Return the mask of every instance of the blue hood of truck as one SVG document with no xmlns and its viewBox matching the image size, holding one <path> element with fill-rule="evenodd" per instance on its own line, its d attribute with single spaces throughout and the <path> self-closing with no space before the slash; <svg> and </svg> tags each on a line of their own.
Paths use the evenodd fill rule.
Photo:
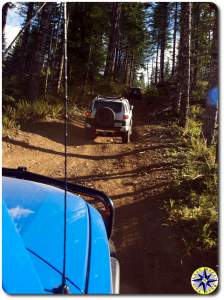
<svg viewBox="0 0 224 300">
<path fill-rule="evenodd" d="M 7 177 L 3 177 L 3 208 L 2 212 L 3 216 L 3 287 L 6 292 L 10 294 L 39 294 L 52 293 L 54 289 L 61 285 L 62 272 L 63 266 L 63 232 L 64 228 L 63 224 L 64 212 L 64 191 L 55 187 L 31 181 Z M 106 232 L 102 218 L 98 211 L 93 208 L 80 197 L 68 192 L 67 197 L 67 223 L 66 264 L 66 283 L 69 287 L 70 293 L 75 294 L 89 293 L 92 294 L 104 294 L 111 293 L 111 278 L 109 246 Z"/>
</svg>

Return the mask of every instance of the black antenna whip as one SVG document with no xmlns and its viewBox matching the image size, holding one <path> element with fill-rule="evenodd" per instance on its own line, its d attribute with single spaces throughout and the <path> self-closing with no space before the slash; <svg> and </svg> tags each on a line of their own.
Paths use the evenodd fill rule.
<svg viewBox="0 0 224 300">
<path fill-rule="evenodd" d="M 64 180 L 65 184 L 64 195 L 64 252 L 63 265 L 62 284 L 63 290 L 67 290 L 66 281 L 66 244 L 67 232 L 66 228 L 67 208 L 67 146 L 68 126 L 67 122 L 68 116 L 68 97 L 67 76 L 67 4 L 68 3 L 64 2 L 64 87 L 65 91 L 64 100 Z"/>
<path fill-rule="evenodd" d="M 64 246 L 63 253 L 63 260 L 62 281 L 61 286 L 58 287 L 53 289 L 53 292 L 57 294 L 69 294 L 69 289 L 67 285 L 66 284 L 66 251 L 67 229 L 66 223 L 67 215 L 67 148 L 68 126 L 67 122 L 68 118 L 68 97 L 67 76 L 67 23 L 68 25 L 67 16 L 67 5 L 65 1 L 63 6 L 64 8 L 64 239 L 63 248 Z"/>
</svg>

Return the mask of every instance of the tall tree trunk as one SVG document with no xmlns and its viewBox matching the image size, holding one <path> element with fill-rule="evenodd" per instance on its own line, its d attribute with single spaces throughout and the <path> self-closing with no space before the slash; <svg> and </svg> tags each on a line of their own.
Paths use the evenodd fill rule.
<svg viewBox="0 0 224 300">
<path fill-rule="evenodd" d="M 130 58 L 130 53 L 127 49 L 126 61 L 125 66 L 125 84 L 127 84 L 128 86 L 129 82 L 130 66 L 130 61 L 131 63 Z"/>
<path fill-rule="evenodd" d="M 160 48 L 160 81 L 163 82 L 164 80 L 164 68 L 165 62 L 164 64 L 165 56 L 165 52 L 167 36 L 167 17 L 168 7 L 167 9 L 168 3 L 161 3 L 161 31 Z"/>
<path fill-rule="evenodd" d="M 159 51 L 159 44 L 157 44 L 156 57 L 155 73 L 155 81 L 154 79 L 155 85 L 157 85 L 158 81 L 158 65 Z"/>
<path fill-rule="evenodd" d="M 52 67 L 53 69 L 55 65 L 56 55 L 57 50 L 59 42 L 59 38 L 61 27 L 62 20 L 63 14 L 63 4 L 61 3 L 59 10 L 59 18 L 57 22 L 57 26 L 55 40 L 55 44 L 53 50 L 53 55 L 52 53 L 53 58 Z M 66 24 L 69 24 L 69 14 L 68 17 L 68 23 Z"/>
<path fill-rule="evenodd" d="M 213 143 L 214 137 L 215 127 L 217 122 L 218 106 L 218 86 L 219 82 L 218 63 L 219 63 L 218 58 L 218 47 L 219 43 L 218 34 L 218 12 L 217 7 L 211 4 L 214 9 L 214 16 L 215 18 L 213 30 L 213 35 L 212 48 L 210 68 L 209 77 L 209 91 L 206 105 L 204 122 L 202 130 L 204 135 L 207 146 L 209 146 Z M 210 95 L 213 94 L 212 96 Z"/>
<path fill-rule="evenodd" d="M 25 75 L 29 66 L 30 62 L 27 61 L 28 46 L 28 42 L 29 38 L 31 24 L 29 24 L 24 31 L 23 35 L 22 36 L 22 45 L 21 50 L 22 48 L 22 67 L 21 71 L 23 75 Z M 35 3 L 31 2 L 26 5 L 28 5 L 27 10 L 26 18 L 25 23 L 26 24 L 30 21 L 33 15 L 34 5 L 34 4 Z"/>
<path fill-rule="evenodd" d="M 134 61 L 133 62 L 132 66 L 131 79 L 131 84 L 129 85 L 134 86 L 134 82 L 136 79 L 136 65 Z"/>
<path fill-rule="evenodd" d="M 113 79 L 116 79 L 117 77 L 117 73 L 119 64 L 120 56 L 120 47 L 119 43 L 120 45 L 119 33 L 118 35 L 116 47 L 115 61 L 114 70 Z"/>
<path fill-rule="evenodd" d="M 57 92 L 59 95 L 61 87 L 62 83 L 62 79 L 64 64 L 64 54 L 62 54 L 61 59 L 59 70 L 59 74 L 57 84 Z"/>
<path fill-rule="evenodd" d="M 122 58 L 122 53 L 121 49 L 119 48 L 117 61 L 115 71 L 116 77 L 119 78 L 119 81 L 122 81 L 121 74 Z M 118 46 L 120 47 L 120 45 Z"/>
<path fill-rule="evenodd" d="M 189 112 L 189 102 L 190 80 L 190 48 L 191 26 L 191 3 L 181 2 L 181 9 L 180 32 L 181 37 L 180 44 L 180 65 L 181 67 L 180 82 L 181 101 L 180 105 L 180 126 L 185 127 L 187 123 Z"/>
<path fill-rule="evenodd" d="M 128 65 L 128 52 L 129 51 L 125 50 L 124 59 L 122 73 L 123 71 L 122 77 L 123 75 L 123 83 L 126 84 L 127 82 Z"/>
<path fill-rule="evenodd" d="M 149 61 L 147 61 L 147 71 L 146 69 L 147 73 L 147 87 L 149 87 Z"/>
<path fill-rule="evenodd" d="M 152 64 L 150 78 L 150 84 L 152 85 L 154 82 L 154 74 L 155 70 L 154 63 L 154 54 L 152 57 Z"/>
<path fill-rule="evenodd" d="M 105 68 L 104 77 L 110 80 L 111 80 L 113 75 L 115 64 L 115 59 L 117 43 L 118 36 L 119 30 L 119 26 L 121 11 L 121 3 L 116 2 L 112 4 L 112 9 L 111 26 L 110 35 L 107 53 L 106 67 Z"/>
<path fill-rule="evenodd" d="M 86 89 L 89 77 L 90 64 L 91 60 L 92 50 L 92 45 L 90 44 L 89 48 L 88 59 L 87 63 L 86 70 L 82 86 L 81 96 L 85 95 L 86 91 Z"/>
<path fill-rule="evenodd" d="M 130 58 L 130 64 L 129 77 L 129 81 L 128 82 L 129 86 L 132 86 L 133 70 L 134 64 L 134 56 L 133 51 Z"/>
<path fill-rule="evenodd" d="M 197 85 L 198 73 L 198 65 L 199 45 L 199 32 L 200 12 L 200 3 L 198 2 L 196 3 L 192 3 L 192 30 L 191 49 L 191 91 L 195 90 Z"/>
<path fill-rule="evenodd" d="M 134 82 L 136 81 L 136 63 L 135 54 L 133 54 L 133 62 L 132 66 L 131 79 L 131 86 L 134 86 Z"/>
<path fill-rule="evenodd" d="M 57 22 L 57 26 L 56 31 L 55 40 L 52 51 L 52 60 L 50 76 L 49 81 L 49 86 L 51 89 L 56 87 L 58 86 L 58 80 L 60 72 L 61 64 L 61 59 L 63 59 L 63 47 L 64 49 L 63 40 L 63 31 L 62 27 L 63 27 L 62 23 L 63 17 L 63 4 L 61 3 L 59 10 L 59 18 Z M 70 18 L 69 14 L 68 13 L 68 17 L 67 26 L 68 26 Z M 57 87 L 57 92 L 58 92 L 58 88 Z M 54 84 L 57 83 L 57 85 Z"/>
<path fill-rule="evenodd" d="M 176 1 L 175 6 L 174 22 L 173 35 L 173 43 L 172 60 L 172 70 L 171 72 L 173 78 L 175 71 L 176 54 L 176 42 L 177 28 L 177 24 L 178 8 L 178 4 Z"/>
<path fill-rule="evenodd" d="M 47 3 L 43 8 L 42 15 L 41 13 L 40 25 L 39 30 L 36 37 L 36 41 L 34 51 L 33 59 L 31 69 L 31 75 L 29 87 L 29 98 L 33 100 L 39 97 L 40 93 L 40 81 L 41 67 L 43 62 L 46 43 L 46 41 L 48 33 L 50 21 L 50 16 L 52 8 L 53 3 Z"/>
<path fill-rule="evenodd" d="M 48 91 L 48 84 L 50 72 L 50 67 L 52 59 L 52 47 L 54 32 L 54 25 L 52 25 L 51 35 L 50 44 L 48 51 L 46 67 L 46 72 L 45 83 L 44 94 L 46 95 Z"/>
<path fill-rule="evenodd" d="M 176 70 L 174 78 L 174 83 L 175 85 L 173 89 L 172 102 L 172 111 L 174 116 L 178 117 L 180 114 L 180 106 L 182 95 L 181 85 L 182 75 L 182 63 L 181 59 L 182 57 L 181 48 L 183 37 L 183 33 L 182 35 L 180 34 L 178 50 L 177 62 L 176 66 Z"/>
</svg>

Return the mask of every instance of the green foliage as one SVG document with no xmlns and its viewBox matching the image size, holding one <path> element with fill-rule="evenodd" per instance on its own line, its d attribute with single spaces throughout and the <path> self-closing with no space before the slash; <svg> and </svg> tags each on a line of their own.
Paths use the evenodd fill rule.
<svg viewBox="0 0 224 300">
<path fill-rule="evenodd" d="M 121 25 L 120 23 L 121 32 L 124 37 L 122 41 L 122 47 L 126 48 L 130 51 L 133 51 L 135 55 L 135 61 L 137 70 L 140 66 L 144 66 L 144 52 L 147 46 L 149 39 L 149 33 L 145 24 L 146 14 L 143 3 L 136 3 L 123 3 L 122 6 Z"/>
<path fill-rule="evenodd" d="M 5 94 L 3 94 L 2 97 L 3 109 L 3 113 L 5 109 L 9 106 L 11 106 L 11 107 L 15 105 L 15 99 L 11 96 L 9 96 Z"/>
<path fill-rule="evenodd" d="M 104 68 L 104 64 L 106 59 L 106 44 L 109 32 L 108 24 L 109 26 L 109 5 L 102 3 L 79 3 L 78 2 L 69 4 L 70 14 L 70 20 L 68 30 L 68 38 L 69 44 L 68 53 L 70 65 L 70 79 L 72 83 L 71 88 L 74 86 L 74 90 L 80 89 L 79 93 L 83 93 L 82 89 L 84 84 L 91 85 L 97 79 Z"/>
<path fill-rule="evenodd" d="M 180 168 L 175 170 L 174 174 L 176 179 L 173 189 L 173 196 L 166 205 L 169 216 L 170 223 L 174 225 L 179 225 L 183 228 L 182 232 L 183 238 L 191 244 L 191 248 L 208 249 L 217 247 L 217 233 L 218 211 L 218 167 L 215 161 L 215 148 L 211 147 L 207 148 L 201 134 L 201 121 L 198 120 L 202 110 L 198 107 L 191 108 L 191 116 L 187 128 L 178 130 L 175 127 L 176 134 L 178 134 L 177 139 L 182 145 L 178 147 L 178 151 L 172 151 L 171 156 L 181 163 Z"/>
<path fill-rule="evenodd" d="M 200 100 L 204 97 L 205 97 L 206 94 L 208 90 L 208 81 L 198 80 L 197 82 L 197 86 L 196 90 L 192 91 L 192 95 L 196 100 Z"/>
<path fill-rule="evenodd" d="M 18 127 L 19 124 L 26 122 L 30 120 L 34 121 L 35 120 L 46 119 L 47 117 L 56 118 L 62 115 L 63 109 L 63 104 L 53 102 L 53 103 L 46 100 L 42 99 L 32 102 L 33 101 L 23 100 L 17 101 L 11 97 L 6 97 L 3 99 L 7 99 L 7 102 L 3 104 L 4 109 L 3 112 L 3 129 L 12 129 Z"/>
<path fill-rule="evenodd" d="M 2 101 L 3 99 L 2 110 L 2 123 L 3 129 L 7 130 L 10 129 L 15 129 L 19 126 L 18 125 L 16 118 L 16 108 L 15 99 L 11 96 L 10 96 L 3 94 Z"/>
<path fill-rule="evenodd" d="M 2 125 L 4 130 L 17 129 L 18 127 L 18 125 L 16 121 L 14 120 L 16 119 L 12 119 L 7 115 L 3 115 L 2 120 Z"/>
<path fill-rule="evenodd" d="M 157 88 L 155 87 L 157 86 L 151 85 L 147 87 L 145 91 L 145 95 L 148 96 L 159 96 L 159 93 Z"/>
<path fill-rule="evenodd" d="M 196 1 L 193 5 L 192 17 L 194 21 L 194 15 L 195 7 L 199 6 L 199 16 L 198 23 L 192 25 L 191 40 L 192 48 L 191 52 L 192 58 L 192 68 L 197 70 L 195 75 L 192 76 L 193 80 L 192 85 L 192 96 L 198 100 L 204 97 L 207 91 L 210 78 L 211 67 L 215 67 L 211 65 L 211 55 L 214 47 L 212 45 L 213 38 L 212 38 L 214 26 L 215 21 L 216 17 L 214 6 L 210 3 L 206 2 L 198 4 Z"/>
<path fill-rule="evenodd" d="M 89 103 L 88 102 L 88 99 L 84 99 L 86 100 L 84 101 L 85 105 L 80 106 L 80 103 L 79 105 L 75 104 L 76 105 L 70 105 L 68 108 L 69 112 L 69 116 L 83 116 L 85 111 L 88 109 L 91 102 L 89 98 Z M 88 104 L 87 106 L 86 104 L 87 102 Z"/>
<path fill-rule="evenodd" d="M 148 5 L 138 2 L 122 2 L 120 19 L 116 44 L 116 54 L 114 58 L 114 66 L 112 80 L 112 85 L 104 81 L 104 74 L 108 53 L 108 47 L 111 34 L 112 3 L 101 3 L 75 2 L 68 4 L 69 16 L 68 34 L 69 86 L 69 95 L 75 99 L 85 99 L 85 96 L 101 93 L 112 93 L 119 94 L 123 92 L 121 85 L 125 84 L 129 85 L 137 84 L 144 88 L 143 76 L 137 78 L 140 71 L 145 68 L 146 62 L 154 69 L 151 74 L 155 74 L 155 64 L 157 49 L 165 39 L 165 48 L 167 55 L 173 43 L 173 36 L 174 16 L 176 7 L 176 3 L 152 3 Z M 59 3 L 54 2 L 53 6 L 45 41 L 45 53 L 34 60 L 38 49 L 36 42 L 41 38 L 39 28 L 42 21 L 42 13 L 32 20 L 31 26 L 27 28 L 16 42 L 3 63 L 3 88 L 5 93 L 19 99 L 32 99 L 32 83 L 36 77 L 40 99 L 46 94 L 59 95 L 65 90 L 59 75 L 62 68 L 63 42 L 63 12 Z M 214 18 L 214 11 L 209 3 L 200 3 L 200 21 L 197 27 L 192 29 L 192 38 L 198 42 L 198 56 L 196 61 L 197 69 L 197 81 L 193 88 L 192 94 L 193 98 L 198 100 L 204 97 L 207 88 L 211 58 Z M 31 3 L 18 3 L 17 7 L 20 12 L 21 19 L 26 20 Z M 169 80 L 171 67 L 166 56 L 165 61 L 165 80 Z M 41 63 L 41 69 L 39 73 L 33 72 L 33 62 L 39 59 Z M 164 5 L 168 8 L 167 21 L 164 23 Z M 40 3 L 33 3 L 34 12 L 40 7 Z M 166 96 L 168 92 L 160 90 L 160 94 Z M 180 4 L 177 9 L 179 19 Z M 134 64 L 130 63 L 133 58 Z M 158 67 L 158 78 L 160 72 Z"/>
<path fill-rule="evenodd" d="M 95 92 L 97 94 L 103 95 L 105 96 L 109 96 L 113 95 L 115 96 L 120 95 L 120 96 L 124 95 L 127 89 L 127 87 L 123 84 L 115 82 L 110 82 L 106 80 L 101 80 L 96 83 Z"/>
<path fill-rule="evenodd" d="M 110 92 L 117 94 L 123 91 L 120 85 L 124 83 L 128 73 L 130 73 L 125 66 L 125 59 L 126 55 L 133 55 L 135 60 L 132 77 L 135 81 L 137 71 L 144 63 L 144 54 L 146 43 L 148 36 L 147 27 L 145 21 L 145 8 L 143 3 L 122 3 L 121 15 L 119 27 L 119 40 L 117 45 L 116 53 L 119 54 L 119 60 L 116 56 L 116 67 L 113 72 L 112 85 L 104 81 L 104 73 L 108 52 L 108 46 L 111 33 L 112 3 L 101 3 L 76 2 L 68 4 L 69 18 L 68 37 L 69 80 L 68 83 L 70 96 L 75 99 L 85 99 L 85 95 Z M 6 94 L 11 95 L 17 99 L 32 99 L 32 84 L 35 82 L 38 89 L 37 95 L 33 98 L 42 98 L 44 94 L 59 95 L 64 90 L 63 83 L 59 75 L 62 68 L 63 42 L 63 16 L 61 7 L 59 3 L 54 3 L 50 19 L 45 21 L 49 23 L 49 29 L 45 32 L 41 33 L 38 26 L 43 23 L 42 14 L 40 14 L 31 22 L 31 26 L 27 28 L 17 41 L 4 62 L 4 74 L 3 87 Z M 19 3 L 17 7 L 20 12 L 21 18 L 25 21 L 28 16 L 28 12 L 31 5 L 30 3 Z M 45 53 L 40 57 L 36 43 L 41 38 L 41 34 L 45 36 Z M 41 63 L 41 69 L 37 72 L 33 72 L 33 65 L 39 60 Z M 41 4 L 35 3 L 33 7 L 34 11 L 38 9 Z M 43 103 L 36 109 L 40 112 Z M 41 115 L 46 114 L 42 111 Z"/>
</svg>

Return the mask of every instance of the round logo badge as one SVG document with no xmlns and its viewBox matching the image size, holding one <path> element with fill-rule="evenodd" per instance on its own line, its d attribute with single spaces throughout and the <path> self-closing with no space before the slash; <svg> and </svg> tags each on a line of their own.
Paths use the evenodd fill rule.
<svg viewBox="0 0 224 300">
<path fill-rule="evenodd" d="M 193 272 L 191 279 L 191 283 L 194 290 L 199 294 L 201 294 L 206 295 L 211 293 L 214 292 L 218 285 L 218 277 L 215 271 L 212 269 L 208 267 L 201 267 L 199 268 Z"/>
</svg>

